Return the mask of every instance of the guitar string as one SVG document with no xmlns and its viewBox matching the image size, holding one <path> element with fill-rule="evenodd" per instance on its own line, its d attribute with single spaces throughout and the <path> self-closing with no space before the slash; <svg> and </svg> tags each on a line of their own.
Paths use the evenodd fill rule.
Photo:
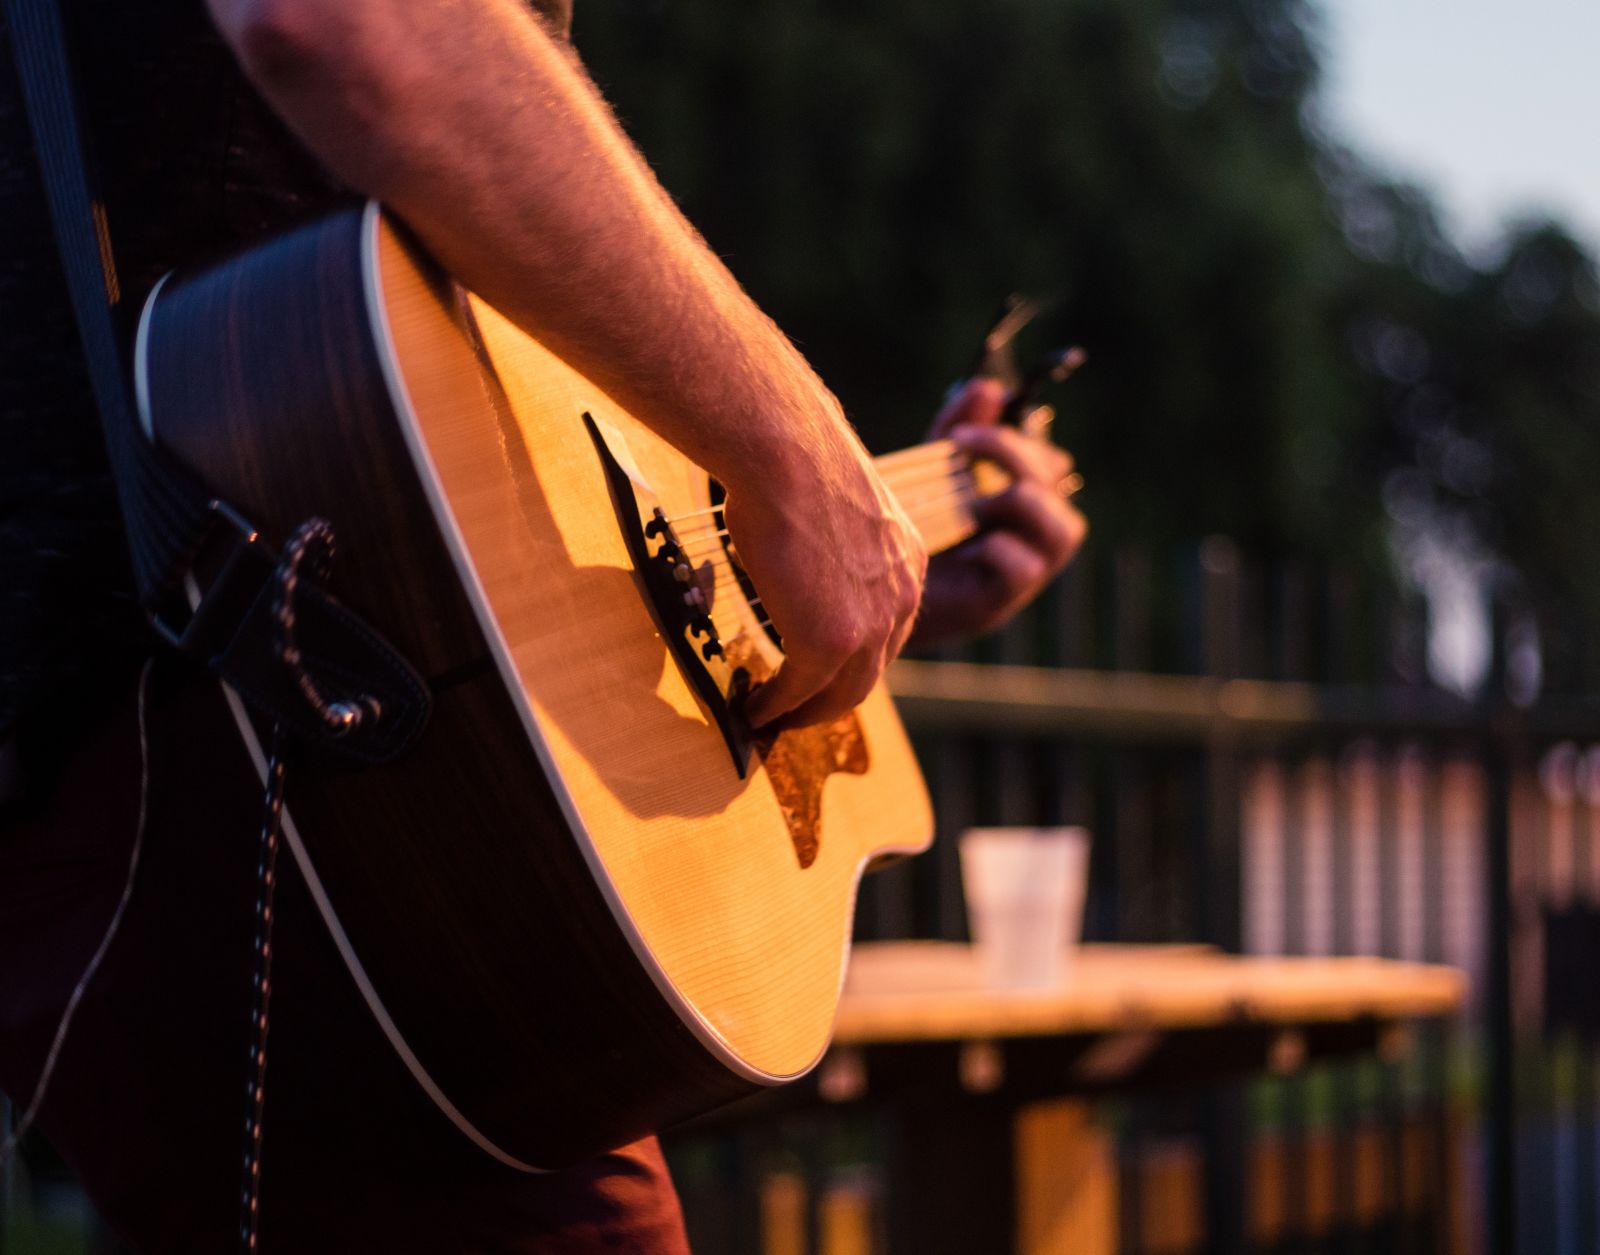
<svg viewBox="0 0 1600 1255">
<path fill-rule="evenodd" d="M 679 543 L 686 548 L 706 543 L 707 539 L 717 539 L 728 534 L 728 527 L 717 527 L 717 523 L 704 523 L 703 527 L 677 528 L 677 519 L 669 519 Z M 923 496 L 915 496 L 898 489 L 893 494 L 914 523 L 918 511 L 930 503 L 940 503 L 949 496 L 949 491 L 923 491 Z M 919 491 L 941 486 L 944 480 L 955 479 L 955 474 L 942 474 L 922 485 L 917 485 Z"/>
<path fill-rule="evenodd" d="M 952 451 L 913 465 L 885 467 L 878 465 L 880 478 L 887 484 L 908 486 L 921 481 L 959 473 L 971 466 L 971 460 Z M 675 526 L 686 520 L 718 513 L 725 509 L 724 503 L 704 509 L 685 512 L 676 516 L 671 520 Z M 698 528 L 683 528 L 684 533 L 692 532 Z"/>
<path fill-rule="evenodd" d="M 920 520 L 925 522 L 944 510 L 955 500 L 970 504 L 980 499 L 975 484 L 955 484 L 946 492 L 912 503 L 907 512 L 914 524 Z M 722 529 L 692 545 L 686 544 L 682 546 L 684 554 L 696 568 L 708 562 L 713 564 L 725 555 L 726 547 L 720 539 L 728 535 L 726 529 Z"/>
<path fill-rule="evenodd" d="M 710 585 L 711 604 L 707 611 L 708 615 L 714 615 L 718 609 L 727 604 L 725 600 L 719 601 L 717 594 L 735 591 L 744 592 L 744 582 L 721 547 L 706 556 L 695 568 L 697 572 L 709 565 L 712 569 L 712 581 Z M 764 614 L 758 613 L 753 616 L 762 628 L 774 627 L 772 620 Z M 759 596 L 744 596 L 744 603 L 752 608 L 765 605 Z M 697 585 L 704 590 L 706 586 L 702 583 Z"/>
<path fill-rule="evenodd" d="M 888 483 L 892 493 L 909 515 L 932 497 L 924 491 L 961 475 L 963 471 L 955 470 L 926 475 L 918 483 Z M 726 535 L 726 528 L 718 526 L 715 520 L 691 527 L 681 528 L 677 526 L 679 518 L 691 516 L 683 515 L 669 519 L 680 541 L 686 546 L 711 537 L 720 537 Z M 924 493 L 919 497 L 913 493 Z"/>
<path fill-rule="evenodd" d="M 953 499 L 961 499 L 972 503 L 981 497 L 973 483 L 958 483 L 941 493 L 906 503 L 904 508 L 914 524 L 931 519 L 949 505 Z M 728 529 L 722 528 L 699 533 L 681 544 L 682 551 L 695 563 L 724 549 L 722 539 L 728 536 Z"/>
<path fill-rule="evenodd" d="M 913 515 L 930 501 L 942 499 L 948 493 L 932 493 L 927 490 L 940 486 L 944 481 L 952 481 L 959 487 L 976 484 L 969 467 L 964 466 L 958 469 L 943 469 L 926 471 L 914 480 L 908 480 L 889 485 L 897 490 L 894 494 L 909 515 Z M 685 546 L 712 536 L 726 536 L 726 528 L 718 527 L 714 520 L 688 528 L 679 527 L 680 520 L 693 517 L 704 512 L 694 511 L 671 517 L 667 520 Z M 716 510 L 721 511 L 724 507 L 718 506 Z"/>
<path fill-rule="evenodd" d="M 682 550 L 684 558 L 691 568 L 697 572 L 706 564 L 721 561 L 729 550 L 722 537 L 707 541 L 697 551 L 686 547 Z M 940 507 L 938 513 L 943 513 L 945 508 L 953 508 L 960 504 L 969 505 L 979 499 L 976 495 L 956 489 L 942 502 L 929 503 Z M 948 539 L 936 535 L 931 547 L 938 551 L 958 543 L 960 538 Z M 930 511 L 927 517 L 921 519 L 913 518 L 913 524 L 925 530 L 932 525 L 935 513 Z M 964 524 L 972 521 L 969 515 Z"/>
<path fill-rule="evenodd" d="M 889 478 L 915 471 L 919 468 L 943 462 L 970 461 L 969 455 L 953 445 L 912 458 L 896 461 L 877 460 L 874 464 L 880 476 Z"/>
<path fill-rule="evenodd" d="M 708 615 L 714 615 L 720 607 L 716 593 L 744 589 L 744 583 L 721 544 L 693 565 L 698 574 L 707 566 L 711 566 L 712 580 L 710 585 L 711 605 L 707 611 Z M 970 492 L 967 486 L 958 486 L 953 492 L 945 494 L 940 500 L 947 500 L 951 497 L 966 497 L 969 501 L 976 498 L 976 492 Z M 756 612 L 753 617 L 761 628 L 774 627 L 770 617 Z M 745 604 L 753 607 L 763 605 L 760 596 L 744 598 Z M 921 503 L 924 509 L 938 500 Z M 695 585 L 705 590 L 705 584 Z M 721 601 L 724 607 L 728 602 Z"/>
<path fill-rule="evenodd" d="M 956 447 L 953 442 L 941 441 L 892 454 L 884 455 L 873 461 L 881 477 L 887 477 L 886 473 L 897 473 L 924 461 L 933 462 L 949 459 L 956 455 Z M 674 523 L 684 520 L 719 513 L 724 507 L 720 505 L 683 513 L 674 519 Z"/>
<path fill-rule="evenodd" d="M 958 447 L 952 440 L 942 439 L 908 449 L 880 456 L 873 459 L 880 472 L 936 458 L 950 456 L 959 452 Z"/>
<path fill-rule="evenodd" d="M 920 515 L 926 521 L 932 511 L 946 508 L 954 499 L 972 503 L 979 495 L 968 464 L 951 456 L 952 446 L 919 456 L 920 465 L 889 467 L 895 485 L 904 497 L 914 489 L 924 494 L 901 502 L 915 525 Z M 709 618 L 729 602 L 716 596 L 719 592 L 744 591 L 745 583 L 734 568 L 722 539 L 729 533 L 710 521 L 700 527 L 683 530 L 691 538 L 683 542 L 680 548 L 697 574 L 711 567 Z M 773 628 L 772 618 L 754 609 L 764 604 L 757 596 L 743 598 L 759 627 Z M 667 519 L 676 533 L 682 520 L 718 513 L 725 507 L 719 505 L 703 510 L 688 512 Z M 943 491 L 927 492 L 938 487 Z"/>
</svg>

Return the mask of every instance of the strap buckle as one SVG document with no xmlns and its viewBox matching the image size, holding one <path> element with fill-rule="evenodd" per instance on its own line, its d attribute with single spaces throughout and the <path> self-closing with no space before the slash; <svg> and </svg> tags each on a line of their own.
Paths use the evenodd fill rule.
<svg viewBox="0 0 1600 1255">
<path fill-rule="evenodd" d="M 227 645 L 251 608 L 273 568 L 275 559 L 254 525 L 228 503 L 213 497 L 206 506 L 213 519 L 204 539 L 190 557 L 179 579 L 179 587 L 166 599 L 169 605 L 150 609 L 150 624 L 166 643 L 184 654 L 209 656 Z M 202 566 L 216 571 L 202 592 L 198 589 Z M 217 554 L 218 545 L 226 545 L 225 553 Z M 198 596 L 192 607 L 186 603 Z"/>
</svg>

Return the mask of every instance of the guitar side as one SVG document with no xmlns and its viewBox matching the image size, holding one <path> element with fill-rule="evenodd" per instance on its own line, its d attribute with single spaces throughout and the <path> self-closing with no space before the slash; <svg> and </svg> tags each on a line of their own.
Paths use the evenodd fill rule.
<svg viewBox="0 0 1600 1255">
<path fill-rule="evenodd" d="M 436 718 L 416 750 L 398 764 L 350 773 L 327 767 L 296 773 L 288 806 L 355 961 L 418 1066 L 476 1133 L 508 1157 L 544 1166 L 566 1161 L 807 1070 L 826 1045 L 844 962 L 855 883 L 869 858 L 925 847 L 931 823 L 919 776 L 888 699 L 880 690 L 858 713 L 867 770 L 823 772 L 815 858 L 801 866 L 792 817 L 762 767 L 742 779 L 669 654 L 642 598 L 582 415 L 592 413 L 618 435 L 670 513 L 706 507 L 706 478 L 554 356 L 442 278 L 376 210 L 334 218 L 163 292 L 149 318 L 142 367 L 157 435 L 278 542 L 308 514 L 329 516 L 341 538 L 334 588 L 433 678 Z M 771 649 L 748 606 L 728 600 L 755 650 Z"/>
</svg>

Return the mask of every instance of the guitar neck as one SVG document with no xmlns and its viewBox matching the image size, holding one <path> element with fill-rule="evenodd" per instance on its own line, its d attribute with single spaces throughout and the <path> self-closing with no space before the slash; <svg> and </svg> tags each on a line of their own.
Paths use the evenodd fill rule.
<svg viewBox="0 0 1600 1255">
<path fill-rule="evenodd" d="M 973 535 L 978 528 L 973 506 L 978 500 L 1004 490 L 1011 481 L 1004 471 L 988 461 L 972 461 L 950 440 L 937 440 L 875 458 L 875 464 L 886 485 L 916 527 L 930 555 L 953 547 Z"/>
</svg>

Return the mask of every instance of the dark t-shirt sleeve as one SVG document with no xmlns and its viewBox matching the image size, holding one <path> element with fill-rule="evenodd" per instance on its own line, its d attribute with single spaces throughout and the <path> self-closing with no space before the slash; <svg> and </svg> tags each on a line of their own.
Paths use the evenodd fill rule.
<svg viewBox="0 0 1600 1255">
<path fill-rule="evenodd" d="M 17 726 L 35 748 L 69 738 L 121 689 L 151 643 L 135 599 L 113 489 L 39 180 L 6 31 L 0 26 L 0 249 L 0 579 L 0 735 Z M 201 264 L 326 211 L 343 193 L 249 87 L 198 0 L 129 4 L 124 0 L 63 0 L 90 148 L 106 213 L 127 316 L 161 275 L 175 267 Z"/>
</svg>

